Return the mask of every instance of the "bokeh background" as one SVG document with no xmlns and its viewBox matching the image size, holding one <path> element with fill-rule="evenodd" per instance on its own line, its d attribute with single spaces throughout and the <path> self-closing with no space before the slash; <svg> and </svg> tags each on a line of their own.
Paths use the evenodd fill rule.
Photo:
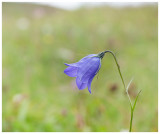
<svg viewBox="0 0 160 134">
<path fill-rule="evenodd" d="M 2 101 L 2 125 L 3 131 L 29 131 L 33 132 L 40 131 L 119 131 L 128 131 L 130 118 L 130 111 L 129 102 L 124 90 L 118 71 L 112 56 L 108 54 L 103 58 L 102 66 L 98 74 L 94 79 L 92 83 L 92 94 L 89 94 L 88 89 L 78 90 L 75 84 L 75 79 L 67 76 L 62 71 L 67 67 L 63 64 L 76 62 L 88 54 L 97 53 L 106 50 L 111 50 L 116 53 L 126 84 L 134 77 L 134 79 L 129 89 L 129 93 L 133 101 L 139 90 L 142 90 L 136 106 L 133 122 L 133 131 L 158 131 L 158 7 L 157 3 L 146 4 L 139 6 L 114 7 L 106 4 L 101 4 L 104 6 L 89 6 L 93 3 L 84 4 L 79 8 L 73 10 L 69 10 L 41 4 L 31 3 L 3 3 L 2 4 L 2 57 L 3 74 L 2 89 L 3 96 Z"/>
</svg>

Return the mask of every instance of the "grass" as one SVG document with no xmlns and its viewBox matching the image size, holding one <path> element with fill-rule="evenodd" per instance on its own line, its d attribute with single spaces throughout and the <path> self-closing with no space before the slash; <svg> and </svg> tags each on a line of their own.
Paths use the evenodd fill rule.
<svg viewBox="0 0 160 134">
<path fill-rule="evenodd" d="M 133 8 L 123 8 L 117 9 L 105 6 L 97 8 L 92 8 L 88 9 L 84 7 L 74 11 L 67 11 L 49 7 L 23 3 L 2 3 L 2 45 L 2 61 L 3 71 L 2 91 L 3 95 L 2 102 L 2 131 L 9 131 L 66 131 L 121 131 L 129 129 L 130 113 L 130 109 L 128 99 L 123 88 L 113 57 L 108 54 L 102 59 L 102 66 L 98 75 L 98 79 L 96 76 L 92 83 L 92 95 L 85 89 L 82 91 L 78 90 L 74 82 L 74 78 L 67 77 L 62 71 L 67 67 L 62 63 L 72 63 L 77 61 L 88 54 L 94 53 L 98 53 L 105 50 L 110 50 L 115 51 L 126 83 L 134 76 L 134 79 L 129 90 L 132 100 L 133 100 L 140 89 L 142 90 L 136 105 L 133 122 L 133 131 L 158 131 L 158 6 L 156 5 Z"/>
</svg>

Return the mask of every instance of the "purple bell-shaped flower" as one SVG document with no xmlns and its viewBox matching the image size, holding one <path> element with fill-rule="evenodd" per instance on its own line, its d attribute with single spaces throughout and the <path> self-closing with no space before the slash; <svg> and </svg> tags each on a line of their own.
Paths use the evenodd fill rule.
<svg viewBox="0 0 160 134">
<path fill-rule="evenodd" d="M 93 79 L 98 72 L 101 66 L 101 59 L 103 58 L 104 54 L 103 52 L 99 54 L 91 54 L 83 58 L 78 62 L 72 64 L 68 64 L 64 63 L 69 67 L 64 70 L 64 73 L 71 77 L 76 77 L 76 83 L 79 89 L 81 90 L 86 88 L 87 86 L 88 88 L 88 90 L 91 94 L 91 83 Z"/>
</svg>

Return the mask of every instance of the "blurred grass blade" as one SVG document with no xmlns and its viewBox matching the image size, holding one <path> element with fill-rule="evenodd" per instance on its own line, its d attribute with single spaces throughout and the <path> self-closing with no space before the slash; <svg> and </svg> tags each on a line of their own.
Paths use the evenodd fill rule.
<svg viewBox="0 0 160 134">
<path fill-rule="evenodd" d="M 132 82 L 134 78 L 132 78 L 127 86 L 127 93 L 129 88 L 129 87 Z"/>
</svg>

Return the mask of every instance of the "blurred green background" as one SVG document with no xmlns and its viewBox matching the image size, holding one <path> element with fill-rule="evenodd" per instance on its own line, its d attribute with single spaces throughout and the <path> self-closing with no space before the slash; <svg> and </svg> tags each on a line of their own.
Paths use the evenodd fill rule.
<svg viewBox="0 0 160 134">
<path fill-rule="evenodd" d="M 82 90 L 78 90 L 75 84 L 75 78 L 68 77 L 63 72 L 66 67 L 63 63 L 71 63 L 76 62 L 88 54 L 97 53 L 106 50 L 111 50 L 116 53 L 126 84 L 127 84 L 133 76 L 134 80 L 129 89 L 129 93 L 133 101 L 139 90 L 142 90 L 135 110 L 133 122 L 133 131 L 158 131 L 158 4 L 137 7 L 115 8 L 107 6 L 88 8 L 84 6 L 76 10 L 70 11 L 47 6 L 32 4 L 34 3 L 2 3 L 2 51 L 2 61 L 3 71 L 2 91 L 3 95 L 2 102 L 2 127 L 3 131 L 98 131 L 127 131 L 129 127 L 130 115 L 130 111 L 129 102 L 124 90 L 118 71 L 112 56 L 107 53 L 102 61 L 102 66 L 98 74 L 94 79 L 92 83 L 92 94 L 89 93 L 87 89 Z"/>
</svg>

